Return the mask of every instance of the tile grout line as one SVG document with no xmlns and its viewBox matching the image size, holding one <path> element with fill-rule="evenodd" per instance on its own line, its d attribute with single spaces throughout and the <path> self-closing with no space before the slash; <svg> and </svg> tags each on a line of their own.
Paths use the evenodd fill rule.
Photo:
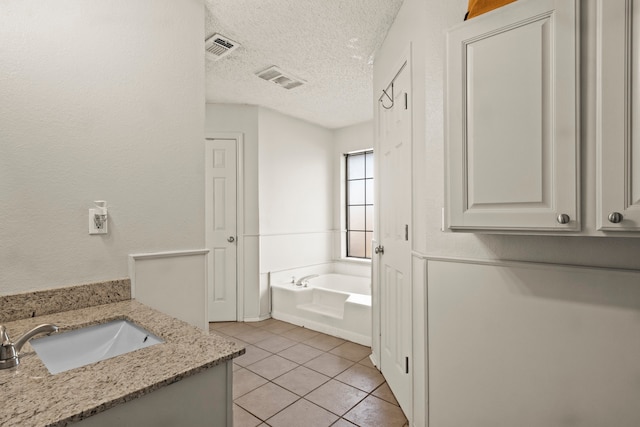
<svg viewBox="0 0 640 427">
<path fill-rule="evenodd" d="M 335 337 L 343 342 L 325 350 L 306 343 L 318 335 L 332 336 L 327 334 L 318 333 L 302 341 L 281 335 L 296 328 L 296 326 L 277 332 L 273 332 L 267 329 L 271 323 L 259 326 L 241 322 L 232 322 L 219 328 L 210 328 L 210 332 L 224 335 L 233 340 L 240 340 L 248 346 L 253 346 L 269 354 L 268 355 L 246 366 L 235 364 L 241 369 L 245 369 L 268 382 L 233 399 L 233 403 L 263 423 L 270 425 L 264 420 L 240 404 L 236 403 L 236 400 L 270 383 L 296 396 L 295 400 L 266 419 L 271 419 L 301 400 L 305 401 L 339 418 L 332 425 L 342 420 L 355 424 L 343 417 L 368 398 L 372 397 L 397 407 L 398 404 L 372 394 L 387 383 L 383 376 L 383 381 L 370 391 L 364 390 L 335 378 L 356 365 L 379 372 L 375 365 L 373 368 L 361 363 L 371 355 L 367 355 L 357 361 L 352 360 L 330 352 L 350 341 Z M 330 382 L 332 380 L 366 393 L 364 397 L 352 405 L 341 415 L 323 407 L 307 399 L 308 395 Z M 329 378 L 302 396 L 276 383 L 277 379 L 300 367 L 304 367 Z M 297 365 L 271 380 L 253 371 L 248 367 L 275 355 Z M 330 355 L 347 361 L 351 363 L 348 367 L 331 376 L 304 365 L 324 355 Z M 227 335 L 224 331 L 225 326 L 247 325 L 257 330 L 262 330 L 270 333 L 275 336 L 259 340 L 254 343 L 250 343 L 243 341 L 235 335 Z M 279 355 L 279 353 L 299 344 L 305 345 L 321 352 L 322 353 L 301 364 L 295 361 Z M 275 337 L 280 337 L 290 340 L 294 343 L 276 353 L 256 345 L 262 342 Z M 240 335 L 251 333 L 246 331 L 239 332 Z M 305 330 L 312 331 L 306 328 L 300 327 Z M 360 344 L 352 343 L 359 346 Z"/>
</svg>

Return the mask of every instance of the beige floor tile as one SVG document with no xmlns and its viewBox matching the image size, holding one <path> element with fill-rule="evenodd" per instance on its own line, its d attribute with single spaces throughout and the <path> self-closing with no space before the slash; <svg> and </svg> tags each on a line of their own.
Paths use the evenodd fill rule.
<svg viewBox="0 0 640 427">
<path fill-rule="evenodd" d="M 399 405 L 393 393 L 387 383 L 385 382 L 376 389 L 371 394 L 384 400 L 395 405 L 399 406 Z"/>
<path fill-rule="evenodd" d="M 272 380 L 295 368 L 300 365 L 276 355 L 272 355 L 253 364 L 246 366 L 246 368 L 259 375 L 270 380 Z"/>
<path fill-rule="evenodd" d="M 304 341 L 304 344 L 314 347 L 323 351 L 329 351 L 342 344 L 345 343 L 345 340 L 339 338 L 324 334 L 319 334 L 309 339 Z"/>
<path fill-rule="evenodd" d="M 377 427 L 381 426 L 390 427 L 403 427 L 408 422 L 400 407 L 394 405 L 376 397 L 370 395 L 359 404 L 342 417 L 347 420 L 361 427 Z"/>
<path fill-rule="evenodd" d="M 335 380 L 331 380 L 308 394 L 305 398 L 310 401 L 338 415 L 343 415 L 351 409 L 367 396 L 367 393 Z"/>
<path fill-rule="evenodd" d="M 263 327 L 263 329 L 276 334 L 281 334 L 285 332 L 293 329 L 297 327 L 297 326 L 286 322 L 278 321 L 280 320 L 275 320 L 275 322 L 269 324 Z"/>
<path fill-rule="evenodd" d="M 331 353 L 355 362 L 358 362 L 371 353 L 371 349 L 367 347 L 351 342 L 346 342 L 331 350 L 330 353 Z"/>
<path fill-rule="evenodd" d="M 385 381 L 381 373 L 375 369 L 358 364 L 353 365 L 353 366 L 336 376 L 335 379 L 355 387 L 366 392 L 370 392 L 374 390 Z"/>
<path fill-rule="evenodd" d="M 274 324 L 278 324 L 282 322 L 276 319 L 270 318 L 261 321 L 255 322 L 247 322 L 252 326 L 260 328 Z"/>
<path fill-rule="evenodd" d="M 241 366 L 246 366 L 250 365 L 271 355 L 271 353 L 267 351 L 249 344 L 246 348 L 245 354 L 234 359 L 234 363 L 235 363 Z"/>
<path fill-rule="evenodd" d="M 272 333 L 261 328 L 251 328 L 251 331 L 244 332 L 234 336 L 250 344 L 254 344 L 263 340 L 277 336 Z"/>
<path fill-rule="evenodd" d="M 254 330 L 254 328 L 245 323 L 240 322 L 236 322 L 222 327 L 216 330 L 224 334 L 235 337 L 243 333 L 249 332 Z"/>
<path fill-rule="evenodd" d="M 307 340 L 311 338 L 320 334 L 319 332 L 311 330 L 306 328 L 300 327 L 296 327 L 279 334 L 285 337 L 299 342 Z"/>
<path fill-rule="evenodd" d="M 243 368 L 238 370 L 233 373 L 233 400 L 269 382 L 264 378 L 246 369 Z"/>
<path fill-rule="evenodd" d="M 223 327 L 229 326 L 238 323 L 236 322 L 210 322 L 209 325 L 209 331 L 217 330 Z"/>
<path fill-rule="evenodd" d="M 242 366 L 235 363 L 235 362 L 231 365 L 233 365 L 233 372 L 237 371 L 238 370 L 243 369 L 243 367 Z"/>
<path fill-rule="evenodd" d="M 330 380 L 330 378 L 320 373 L 302 366 L 300 366 L 292 370 L 273 380 L 273 382 L 300 396 L 303 396 Z"/>
<path fill-rule="evenodd" d="M 353 362 L 328 353 L 324 353 L 321 355 L 303 365 L 309 368 L 315 370 L 328 376 L 333 377 L 344 371 L 354 364 Z"/>
<path fill-rule="evenodd" d="M 269 418 L 296 401 L 299 397 L 279 386 L 270 382 L 243 396 L 235 400 L 235 403 L 258 418 L 265 420 Z"/>
<path fill-rule="evenodd" d="M 368 356 L 357 362 L 360 364 L 371 368 L 376 369 L 375 365 L 372 362 L 369 356 Z"/>
<path fill-rule="evenodd" d="M 296 341 L 291 340 L 281 336 L 276 335 L 274 336 L 258 342 L 254 345 L 256 346 L 273 353 L 277 353 L 292 346 L 296 344 Z"/>
<path fill-rule="evenodd" d="M 356 427 L 355 425 L 341 418 L 332 425 L 332 427 Z"/>
<path fill-rule="evenodd" d="M 233 409 L 233 427 L 255 427 L 259 425 L 262 421 L 249 413 L 239 406 L 234 404 Z"/>
<path fill-rule="evenodd" d="M 320 355 L 324 353 L 322 351 L 310 346 L 300 343 L 279 352 L 278 351 L 278 355 L 293 361 L 300 364 L 303 364 Z"/>
<path fill-rule="evenodd" d="M 240 346 L 245 347 L 247 347 L 249 344 L 239 339 L 225 334 L 218 330 L 217 330 L 209 332 L 211 335 L 215 335 L 225 339 L 226 340 L 233 342 Z"/>
<path fill-rule="evenodd" d="M 267 420 L 267 423 L 273 427 L 330 427 L 339 417 L 303 399 L 301 399 L 277 414 Z"/>
</svg>

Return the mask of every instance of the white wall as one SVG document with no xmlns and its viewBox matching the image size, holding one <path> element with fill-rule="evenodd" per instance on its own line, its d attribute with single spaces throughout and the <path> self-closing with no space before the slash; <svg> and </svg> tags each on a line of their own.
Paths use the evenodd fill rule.
<svg viewBox="0 0 640 427">
<path fill-rule="evenodd" d="M 268 295 L 268 272 L 276 271 L 324 263 L 332 261 L 333 219 L 333 178 L 334 174 L 333 153 L 333 135 L 330 130 L 265 108 L 260 108 L 259 174 L 260 228 L 261 317 L 269 314 Z"/>
<path fill-rule="evenodd" d="M 245 223 L 244 228 L 245 243 L 244 264 L 245 273 L 244 294 L 245 299 L 244 316 L 249 321 L 269 316 L 268 273 L 329 262 L 332 258 L 333 206 L 333 133 L 328 129 L 260 107 L 244 105 L 222 104 L 206 104 L 206 134 L 210 135 L 216 132 L 242 132 L 244 136 Z"/>
<path fill-rule="evenodd" d="M 413 113 L 413 186 L 412 245 L 414 252 L 413 298 L 414 302 L 414 366 L 425 368 L 414 377 L 414 392 L 420 402 L 426 401 L 426 352 L 425 348 L 426 320 L 424 311 L 415 308 L 426 307 L 424 255 L 482 259 L 519 260 L 581 265 L 640 269 L 640 239 L 620 238 L 485 235 L 466 233 L 444 233 L 440 231 L 441 209 L 444 205 L 444 118 L 443 114 L 445 47 L 445 29 L 462 21 L 468 4 L 467 0 L 406 0 L 376 57 L 374 68 L 374 99 L 378 99 L 381 92 L 393 75 L 395 67 L 406 48 L 412 43 Z M 595 135 L 595 78 L 594 71 L 595 43 L 595 0 L 581 1 L 582 15 L 582 130 L 583 150 L 582 154 L 583 196 L 595 193 L 594 171 Z M 584 207 L 586 221 L 593 217 L 593 197 L 586 200 Z M 414 419 L 415 425 L 424 425 L 426 415 L 416 412 Z"/>
<path fill-rule="evenodd" d="M 373 148 L 374 144 L 374 125 L 372 120 L 365 122 L 334 130 L 333 136 L 334 140 L 334 152 L 333 156 L 334 172 L 333 177 L 334 181 L 333 186 L 334 197 L 333 222 L 335 227 L 333 249 L 335 259 L 343 258 L 346 254 L 346 237 L 343 231 L 346 229 L 345 206 L 346 195 L 345 186 L 345 167 L 344 154 Z"/>
<path fill-rule="evenodd" d="M 0 56 L 0 266 L 0 293 L 10 293 L 128 276 L 127 261 L 128 253 L 200 248 L 204 246 L 203 149 L 204 108 L 204 13 L 202 0 L 163 1 L 151 0 L 116 0 L 108 2 L 24 0 L 7 0 L 0 2 L 0 38 L 3 52 Z M 109 235 L 88 236 L 88 210 L 98 198 L 109 202 Z"/>
</svg>

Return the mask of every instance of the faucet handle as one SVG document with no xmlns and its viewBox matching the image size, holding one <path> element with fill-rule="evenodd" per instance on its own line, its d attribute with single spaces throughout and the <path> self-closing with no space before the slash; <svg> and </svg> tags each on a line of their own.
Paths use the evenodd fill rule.
<svg viewBox="0 0 640 427">
<path fill-rule="evenodd" d="M 6 331 L 6 327 L 4 325 L 0 325 L 0 337 L 1 343 L 3 346 L 11 344 L 10 338 L 9 337 Z"/>
</svg>

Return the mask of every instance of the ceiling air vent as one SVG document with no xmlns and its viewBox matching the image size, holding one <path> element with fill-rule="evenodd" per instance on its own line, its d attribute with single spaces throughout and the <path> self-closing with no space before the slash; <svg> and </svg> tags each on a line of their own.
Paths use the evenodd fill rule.
<svg viewBox="0 0 640 427">
<path fill-rule="evenodd" d="M 259 77 L 265 80 L 270 81 L 286 89 L 292 89 L 302 85 L 306 82 L 289 74 L 284 72 L 276 66 L 272 66 L 256 74 Z"/>
<path fill-rule="evenodd" d="M 215 34 L 205 41 L 205 48 L 208 54 L 216 61 L 227 55 L 231 52 L 239 47 L 240 45 L 226 37 L 219 34 Z"/>
</svg>

